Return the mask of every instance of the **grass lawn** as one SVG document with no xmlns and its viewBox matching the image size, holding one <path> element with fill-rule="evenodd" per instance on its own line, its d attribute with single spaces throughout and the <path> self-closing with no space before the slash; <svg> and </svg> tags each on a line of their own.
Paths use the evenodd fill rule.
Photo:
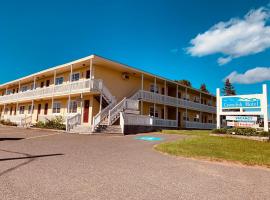
<svg viewBox="0 0 270 200">
<path fill-rule="evenodd" d="M 155 146 L 156 150 L 173 155 L 179 156 L 199 158 L 221 161 L 224 160 L 238 162 L 249 165 L 260 165 L 265 166 L 270 168 L 270 142 L 263 142 L 250 140 L 246 139 L 242 139 L 230 137 L 224 137 L 210 136 L 211 131 L 206 131 L 196 130 L 192 131 L 186 130 L 167 130 L 162 133 L 175 134 L 180 134 L 193 136 L 183 140 L 165 143 Z"/>
</svg>

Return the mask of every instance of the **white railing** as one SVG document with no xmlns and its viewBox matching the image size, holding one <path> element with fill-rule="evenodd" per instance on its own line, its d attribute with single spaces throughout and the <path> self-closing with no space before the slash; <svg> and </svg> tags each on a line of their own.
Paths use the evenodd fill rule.
<svg viewBox="0 0 270 200">
<path fill-rule="evenodd" d="M 177 127 L 177 120 L 172 120 L 156 118 L 150 116 L 142 115 L 126 114 L 122 112 L 121 114 L 122 114 L 124 121 L 124 125 L 133 125 L 146 126 L 150 126 L 167 127 Z"/>
<path fill-rule="evenodd" d="M 38 88 L 31 90 L 26 91 L 8 95 L 0 96 L 0 103 L 7 103 L 16 101 L 29 100 L 41 98 L 54 96 L 63 95 L 71 93 L 78 93 L 94 91 L 99 91 L 103 88 L 101 86 L 103 81 L 98 79 L 90 80 L 91 79 L 87 80 L 75 81 L 70 83 L 66 83 L 59 85 L 51 86 L 42 88 Z"/>
<path fill-rule="evenodd" d="M 13 115 L 15 116 L 9 115 L 5 115 L 1 118 L 5 120 L 5 121 L 9 120 L 8 121 L 18 124 L 17 125 L 23 126 L 27 126 L 31 125 L 32 121 L 32 116 L 30 115 L 31 116 L 27 115 Z"/>
<path fill-rule="evenodd" d="M 210 123 L 205 123 L 195 122 L 187 121 L 183 121 L 183 124 L 185 128 L 189 128 L 200 129 L 212 129 L 216 128 L 216 124 Z"/>
<path fill-rule="evenodd" d="M 108 89 L 103 83 L 102 81 L 101 81 L 98 86 L 101 93 L 104 98 L 105 96 L 105 98 L 108 103 L 107 107 L 101 110 L 98 114 L 93 117 L 93 121 L 92 130 L 93 132 L 97 126 L 109 115 L 109 111 L 116 105 L 116 98 L 112 95 Z"/>
<path fill-rule="evenodd" d="M 131 99 L 135 99 L 137 100 L 142 99 L 142 100 L 154 103 L 164 104 L 167 105 L 172 106 L 185 108 L 198 110 L 203 112 L 216 113 L 216 109 L 214 106 L 210 106 L 194 102 L 186 100 L 159 94 L 157 93 L 150 92 L 148 91 L 140 90 L 132 96 Z"/>
<path fill-rule="evenodd" d="M 125 110 L 138 110 L 139 106 L 138 102 L 137 100 L 127 99 L 125 96 L 125 98 L 113 107 L 109 112 L 109 125 L 112 125 L 120 116 L 120 112 L 124 111 Z"/>
<path fill-rule="evenodd" d="M 76 126 L 81 124 L 81 115 L 82 114 L 78 113 L 72 116 L 67 116 L 66 123 L 66 130 L 69 131 L 72 129 Z"/>
<path fill-rule="evenodd" d="M 30 126 L 32 123 L 32 116 L 26 116 L 26 117 L 21 119 L 20 125 L 25 127 L 26 126 Z"/>
</svg>

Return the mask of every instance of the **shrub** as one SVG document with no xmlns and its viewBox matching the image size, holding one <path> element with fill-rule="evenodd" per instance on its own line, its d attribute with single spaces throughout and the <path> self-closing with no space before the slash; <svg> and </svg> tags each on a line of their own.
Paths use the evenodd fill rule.
<svg viewBox="0 0 270 200">
<path fill-rule="evenodd" d="M 0 124 L 10 126 L 17 126 L 17 124 L 13 122 L 12 122 L 9 120 L 0 120 Z"/>
<path fill-rule="evenodd" d="M 269 132 L 259 131 L 255 130 L 257 129 L 251 128 L 233 128 L 225 129 L 227 128 L 222 128 L 220 129 L 216 129 L 212 130 L 213 133 L 222 134 L 231 134 L 235 135 L 252 136 L 269 136 Z"/>
<path fill-rule="evenodd" d="M 57 116 L 51 120 L 47 120 L 46 122 L 40 122 L 42 121 L 37 122 L 36 127 L 41 128 L 56 129 L 60 130 L 64 130 L 66 129 L 66 125 L 64 124 L 64 120 L 62 116 Z"/>
</svg>

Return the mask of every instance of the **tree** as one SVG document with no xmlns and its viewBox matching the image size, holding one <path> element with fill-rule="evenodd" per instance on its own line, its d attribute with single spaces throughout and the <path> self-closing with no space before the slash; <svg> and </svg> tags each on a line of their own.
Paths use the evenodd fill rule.
<svg viewBox="0 0 270 200">
<path fill-rule="evenodd" d="M 184 80 L 177 80 L 175 81 L 183 85 L 190 87 L 192 87 L 191 82 L 187 80 L 183 79 Z"/>
<path fill-rule="evenodd" d="M 236 95 L 236 92 L 233 85 L 231 83 L 229 79 L 226 79 L 225 84 L 223 90 L 223 94 L 226 96 Z"/>
<path fill-rule="evenodd" d="M 204 92 L 209 93 L 209 92 L 206 87 L 206 84 L 205 83 L 201 84 L 200 89 L 200 90 Z"/>
</svg>

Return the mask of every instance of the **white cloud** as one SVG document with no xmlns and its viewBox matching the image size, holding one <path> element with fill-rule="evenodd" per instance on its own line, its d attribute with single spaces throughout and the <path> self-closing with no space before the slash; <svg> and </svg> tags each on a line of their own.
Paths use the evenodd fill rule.
<svg viewBox="0 0 270 200">
<path fill-rule="evenodd" d="M 228 78 L 232 83 L 236 83 L 247 84 L 257 83 L 266 81 L 270 81 L 270 67 L 257 67 L 252 69 L 251 69 L 242 74 L 235 71 L 233 72 L 224 79 L 225 80 Z"/>
<path fill-rule="evenodd" d="M 225 57 L 220 57 L 217 62 L 221 65 L 225 64 L 229 62 L 234 58 L 254 54 L 261 52 L 270 47 L 270 26 L 266 26 L 270 15 L 269 9 L 263 7 L 256 10 L 251 10 L 245 15 L 243 19 L 233 18 L 226 22 L 220 22 L 212 27 L 207 31 L 198 35 L 190 41 L 191 46 L 187 48 L 187 51 L 190 55 L 199 57 L 219 53 L 225 55 Z"/>
</svg>

